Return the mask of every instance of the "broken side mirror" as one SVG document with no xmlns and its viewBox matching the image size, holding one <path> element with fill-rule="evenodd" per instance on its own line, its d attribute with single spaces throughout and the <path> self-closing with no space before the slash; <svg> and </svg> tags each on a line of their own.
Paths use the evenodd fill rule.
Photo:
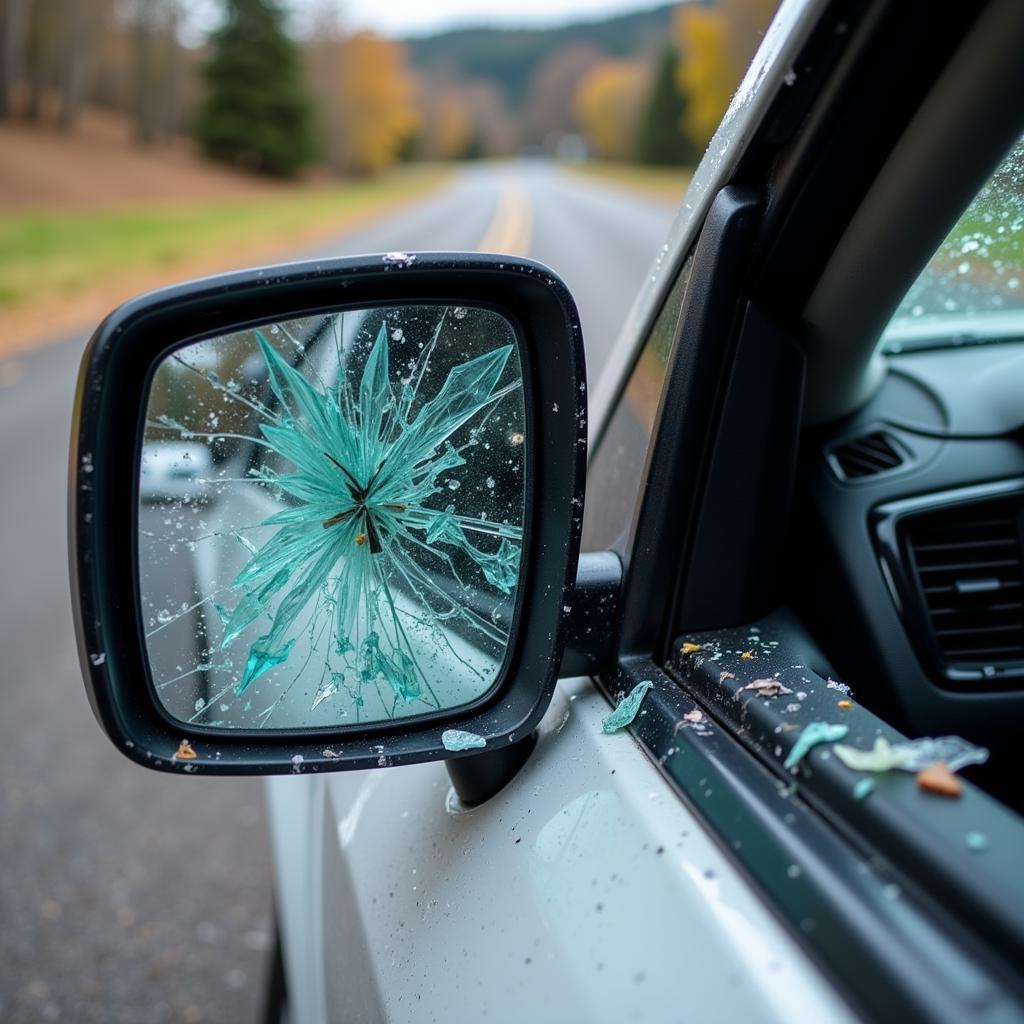
<svg viewBox="0 0 1024 1024">
<path fill-rule="evenodd" d="M 583 348 L 576 308 L 562 282 L 538 263 L 486 256 L 392 254 L 247 271 L 178 286 L 131 301 L 103 322 L 85 353 L 78 387 L 71 452 L 71 569 L 78 641 L 92 707 L 108 736 L 132 759 L 153 768 L 235 774 L 347 769 L 421 761 L 507 747 L 529 735 L 549 704 L 561 660 L 578 557 L 586 457 L 586 392 Z"/>
</svg>

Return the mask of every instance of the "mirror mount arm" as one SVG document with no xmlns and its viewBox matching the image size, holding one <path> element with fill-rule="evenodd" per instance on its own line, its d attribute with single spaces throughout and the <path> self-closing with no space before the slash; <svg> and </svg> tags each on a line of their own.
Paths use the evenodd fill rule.
<svg viewBox="0 0 1024 1024">
<path fill-rule="evenodd" d="M 622 581 L 622 564 L 617 554 L 607 551 L 581 554 L 579 558 L 565 645 L 559 677 L 564 678 L 599 674 L 611 664 L 615 655 L 617 610 Z"/>
<path fill-rule="evenodd" d="M 450 758 L 445 762 L 452 785 L 461 803 L 467 807 L 479 805 L 494 796 L 512 780 L 528 759 L 536 744 L 538 734 L 534 731 L 523 738 L 505 746 L 464 757 Z"/>
<path fill-rule="evenodd" d="M 561 664 L 560 677 L 592 675 L 601 671 L 613 660 L 615 651 L 614 624 L 622 578 L 622 567 L 618 556 L 610 551 L 580 555 L 569 617 L 568 637 Z M 463 805 L 475 807 L 498 793 L 518 773 L 533 751 L 537 738 L 535 732 L 509 745 L 480 753 L 446 760 L 446 766 L 454 789 Z"/>
</svg>

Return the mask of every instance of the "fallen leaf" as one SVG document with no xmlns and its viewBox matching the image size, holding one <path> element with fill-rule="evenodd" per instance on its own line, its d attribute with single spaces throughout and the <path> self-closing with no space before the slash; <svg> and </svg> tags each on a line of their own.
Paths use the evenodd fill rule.
<svg viewBox="0 0 1024 1024">
<path fill-rule="evenodd" d="M 754 655 L 750 649 L 741 653 L 740 658 L 746 661 L 753 660 Z"/>
<path fill-rule="evenodd" d="M 960 797 L 963 788 L 962 784 L 943 762 L 936 762 L 932 765 L 918 772 L 916 778 L 919 787 L 928 792 L 950 797 Z"/>
<path fill-rule="evenodd" d="M 687 656 L 699 652 L 702 648 L 700 644 L 689 642 L 685 642 L 681 648 L 681 654 Z"/>
<path fill-rule="evenodd" d="M 847 710 L 851 709 L 853 705 L 852 701 L 844 699 L 838 701 L 837 705 L 840 709 Z"/>
<path fill-rule="evenodd" d="M 747 690 L 754 691 L 760 695 L 767 697 L 773 697 L 782 694 L 793 694 L 792 690 L 785 686 L 775 679 L 764 678 L 755 680 L 742 688 L 742 690 Z"/>
<path fill-rule="evenodd" d="M 194 760 L 198 757 L 196 752 L 187 739 L 183 739 L 180 743 L 179 747 L 172 757 L 172 760 Z"/>
</svg>

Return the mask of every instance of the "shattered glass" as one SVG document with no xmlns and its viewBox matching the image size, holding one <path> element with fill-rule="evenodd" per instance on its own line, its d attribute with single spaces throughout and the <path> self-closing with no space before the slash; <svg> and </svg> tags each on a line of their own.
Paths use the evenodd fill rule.
<svg viewBox="0 0 1024 1024">
<path fill-rule="evenodd" d="M 834 742 L 845 738 L 849 730 L 847 725 L 840 725 L 817 721 L 809 724 L 803 729 L 784 761 L 784 768 L 789 769 L 794 769 L 810 750 L 819 745 L 825 743 Z"/>
<path fill-rule="evenodd" d="M 642 680 L 628 694 L 620 700 L 616 707 L 602 722 L 602 731 L 609 734 L 617 732 L 631 724 L 637 716 L 644 698 L 653 685 L 651 680 Z"/>
<path fill-rule="evenodd" d="M 140 471 L 139 552 L 141 594 L 151 670 L 160 700 L 171 716 L 191 724 L 250 729 L 355 726 L 470 704 L 491 689 L 504 661 L 518 590 L 525 504 L 527 428 L 522 373 L 514 329 L 499 313 L 479 308 L 417 305 L 316 315 L 204 340 L 173 352 L 158 368 L 151 386 Z"/>
</svg>

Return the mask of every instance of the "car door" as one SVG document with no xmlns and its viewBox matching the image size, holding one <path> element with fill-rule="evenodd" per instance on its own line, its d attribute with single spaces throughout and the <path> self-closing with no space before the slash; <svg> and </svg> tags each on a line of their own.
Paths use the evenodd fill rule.
<svg viewBox="0 0 1024 1024">
<path fill-rule="evenodd" d="M 1020 31 L 1004 3 L 949 17 L 928 46 L 911 52 L 917 17 L 904 6 L 786 3 L 697 173 L 666 248 L 634 309 L 608 375 L 596 387 L 583 550 L 616 552 L 623 578 L 613 613 L 598 616 L 567 664 L 600 666 L 595 675 L 562 681 L 531 759 L 502 791 L 479 807 L 462 806 L 440 764 L 268 782 L 290 1018 L 301 1021 L 462 1019 L 667 1020 L 1017 1019 L 1020 980 L 1005 959 L 1020 935 L 992 900 L 1000 883 L 1016 893 L 1008 861 L 990 861 L 985 885 L 972 885 L 969 853 L 954 847 L 944 807 L 916 804 L 906 786 L 864 804 L 825 750 L 807 758 L 796 742 L 808 725 L 840 719 L 847 732 L 898 735 L 852 700 L 788 600 L 791 507 L 808 385 L 841 365 L 841 352 L 824 363 L 798 327 L 821 270 L 922 105 L 963 51 L 964 42 Z M 956 813 L 1015 844 L 1020 824 L 970 786 Z M 652 684 L 629 734 L 601 732 L 609 704 L 646 681 Z M 899 276 L 883 261 L 863 274 L 898 292 Z M 999 150 L 990 138 L 979 163 Z M 943 230 L 937 214 L 923 233 Z"/>
</svg>

